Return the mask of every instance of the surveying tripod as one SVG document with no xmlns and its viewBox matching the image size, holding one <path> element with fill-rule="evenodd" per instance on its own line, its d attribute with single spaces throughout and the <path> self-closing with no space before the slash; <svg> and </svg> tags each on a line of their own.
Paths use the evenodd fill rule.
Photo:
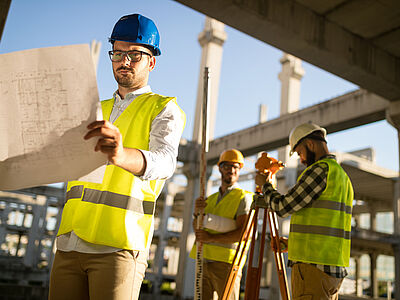
<svg viewBox="0 0 400 300">
<path fill-rule="evenodd" d="M 260 287 L 260 283 L 262 267 L 262 261 L 264 250 L 266 231 L 266 222 L 268 221 L 276 266 L 279 282 L 282 300 L 290 300 L 290 296 L 284 263 L 283 253 L 282 253 L 278 228 L 278 222 L 276 213 L 269 209 L 264 209 L 260 246 L 258 253 L 258 262 L 256 266 L 253 265 L 255 241 L 256 237 L 259 208 L 255 207 L 250 212 L 246 221 L 232 264 L 231 269 L 226 281 L 225 288 L 223 293 L 222 300 L 228 300 L 232 292 L 237 275 L 240 269 L 243 265 L 246 257 L 246 250 L 251 239 L 249 259 L 245 288 L 245 300 L 254 300 L 258 299 Z M 283 163 L 271 157 L 265 151 L 255 164 L 257 171 L 268 175 L 270 180 L 274 179 L 275 174 L 284 167 Z M 261 195 L 260 187 L 257 187 L 256 194 Z"/>
</svg>

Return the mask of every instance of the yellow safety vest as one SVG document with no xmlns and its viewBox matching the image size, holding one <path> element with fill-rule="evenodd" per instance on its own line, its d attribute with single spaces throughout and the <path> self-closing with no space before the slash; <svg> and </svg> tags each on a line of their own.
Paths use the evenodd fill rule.
<svg viewBox="0 0 400 300">
<path fill-rule="evenodd" d="M 351 244 L 351 219 L 353 200 L 353 189 L 349 178 L 340 165 L 333 159 L 325 158 L 315 163 L 327 163 L 329 168 L 326 187 L 318 199 L 313 202 L 311 206 L 306 207 L 293 214 L 291 218 L 288 248 L 288 256 L 290 260 L 324 265 L 341 266 L 345 267 L 349 265 L 350 250 Z M 311 166 L 300 175 L 300 179 Z"/>
<path fill-rule="evenodd" d="M 153 180 L 145 181 L 125 170 L 112 164 L 107 164 L 104 175 L 97 181 L 102 183 L 75 181 L 68 182 L 66 197 L 66 203 L 64 207 L 58 235 L 64 234 L 73 230 L 80 238 L 91 243 L 131 250 L 144 250 L 149 248 L 152 238 L 154 225 L 153 223 L 155 207 L 155 202 L 163 187 L 165 180 Z M 149 150 L 149 139 L 152 121 L 164 108 L 169 101 L 177 102 L 175 98 L 163 96 L 151 93 L 147 93 L 137 97 L 122 113 L 114 123 L 119 129 L 122 135 L 124 147 Z M 104 120 L 109 119 L 114 103 L 114 98 L 101 102 Z M 182 110 L 181 116 L 184 120 L 185 116 Z"/>
<path fill-rule="evenodd" d="M 240 189 L 232 189 L 217 204 L 217 201 L 219 192 L 213 194 L 207 198 L 207 205 L 204 211 L 205 214 L 209 213 L 212 214 L 227 218 L 234 219 L 241 200 L 248 194 L 253 194 L 253 193 Z M 230 263 L 232 263 L 236 250 L 238 243 L 227 244 L 219 243 L 203 243 L 203 258 L 208 260 L 219 261 Z M 196 255 L 196 245 L 195 243 L 190 253 L 190 257 L 195 259 Z M 208 232 L 216 234 L 221 232 L 205 229 Z M 243 267 L 245 260 L 244 258 L 242 265 L 239 267 Z"/>
</svg>

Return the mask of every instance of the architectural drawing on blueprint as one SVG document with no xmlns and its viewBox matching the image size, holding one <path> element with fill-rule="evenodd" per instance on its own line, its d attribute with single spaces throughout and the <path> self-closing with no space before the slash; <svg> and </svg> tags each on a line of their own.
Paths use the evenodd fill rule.
<svg viewBox="0 0 400 300">
<path fill-rule="evenodd" d="M 30 186 L 76 179 L 89 173 L 104 163 L 104 157 L 98 153 L 93 152 L 96 141 L 84 141 L 83 137 L 87 130 L 86 125 L 97 119 L 101 119 L 101 112 L 94 69 L 89 50 L 88 45 L 66 46 L 28 50 L 0 55 L 0 64 L 2 68 L 0 75 L 0 137 L 5 137 L 6 144 L 0 145 L 0 189 L 15 189 Z"/>
</svg>

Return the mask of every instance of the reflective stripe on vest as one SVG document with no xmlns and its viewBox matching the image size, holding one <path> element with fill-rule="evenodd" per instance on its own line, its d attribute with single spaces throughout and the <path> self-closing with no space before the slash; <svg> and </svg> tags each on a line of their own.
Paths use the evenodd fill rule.
<svg viewBox="0 0 400 300">
<path fill-rule="evenodd" d="M 312 205 L 306 207 L 293 214 L 291 218 L 289 241 L 289 259 L 293 261 L 298 261 L 325 265 L 342 266 L 349 266 L 351 230 L 351 217 L 353 197 L 353 189 L 350 181 L 347 175 L 338 163 L 333 159 L 326 158 L 315 163 L 326 163 L 328 167 L 327 182 L 326 187 L 318 199 L 313 202 Z M 308 169 L 308 168 L 299 176 L 299 180 Z"/>
<path fill-rule="evenodd" d="M 155 202 L 163 187 L 165 180 L 158 180 L 144 181 L 125 170 L 110 164 L 105 167 L 105 171 L 102 177 L 98 178 L 94 182 L 72 181 L 68 183 L 66 196 L 67 201 L 64 207 L 62 218 L 58 235 L 74 231 L 80 238 L 91 243 L 131 250 L 143 250 L 148 249 L 153 235 Z M 137 97 L 114 122 L 122 134 L 124 147 L 149 150 L 149 139 L 152 121 L 164 108 L 169 101 L 175 101 L 175 99 L 150 93 L 146 93 Z M 108 120 L 114 103 L 114 99 L 102 101 L 103 118 Z M 183 111 L 180 117 L 185 118 Z"/>
<path fill-rule="evenodd" d="M 333 228 L 322 226 L 309 225 L 291 224 L 290 227 L 290 232 L 305 233 L 323 235 L 341 238 L 350 240 L 351 236 L 351 232 L 350 231 L 346 231 L 342 229 Z"/>
<path fill-rule="evenodd" d="M 87 188 L 85 190 L 83 185 L 78 186 L 73 186 L 70 191 L 66 195 L 66 202 L 70 199 L 76 198 L 80 198 L 84 201 L 99 204 L 104 204 L 113 207 L 125 209 L 133 211 L 139 213 L 144 214 L 153 215 L 155 210 L 155 202 L 149 201 L 143 201 L 139 199 L 135 198 L 131 196 L 122 195 L 106 191 L 101 191 L 93 189 Z M 84 196 L 82 194 L 84 190 Z"/>
<path fill-rule="evenodd" d="M 241 200 L 248 195 L 252 195 L 253 193 L 240 189 L 233 189 L 227 194 L 217 203 L 219 192 L 213 194 L 207 198 L 207 205 L 204 211 L 205 214 L 210 213 L 227 218 L 234 219 Z M 238 243 L 227 244 L 217 243 L 207 243 L 203 245 L 203 258 L 208 260 L 219 261 L 230 263 L 232 263 L 236 250 Z M 196 254 L 196 245 L 195 243 L 190 253 L 190 258 L 195 258 Z M 211 233 L 218 234 L 219 232 L 212 230 L 205 229 Z M 242 263 L 245 264 L 245 258 Z M 239 266 L 243 268 L 243 265 Z"/>
<path fill-rule="evenodd" d="M 338 202 L 328 201 L 318 199 L 318 201 L 314 201 L 312 205 L 313 208 L 322 208 L 334 210 L 342 211 L 348 214 L 351 214 L 352 212 L 352 206 L 348 205 L 344 204 L 346 203 Z"/>
</svg>

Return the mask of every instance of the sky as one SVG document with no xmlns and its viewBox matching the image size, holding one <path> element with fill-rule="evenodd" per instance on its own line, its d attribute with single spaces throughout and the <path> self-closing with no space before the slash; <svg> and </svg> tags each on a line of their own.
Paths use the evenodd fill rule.
<svg viewBox="0 0 400 300">
<path fill-rule="evenodd" d="M 157 58 L 156 68 L 150 75 L 149 83 L 153 91 L 165 95 L 177 97 L 178 104 L 186 112 L 187 122 L 183 137 L 190 140 L 192 135 L 200 62 L 201 48 L 197 40 L 198 34 L 203 30 L 205 17 L 204 15 L 172 0 L 121 0 L 117 1 L 101 0 L 71 0 L 67 1 L 41 0 L 12 0 L 0 45 L 0 54 L 28 49 L 88 43 L 94 40 L 101 42 L 101 51 L 97 72 L 98 92 L 101 100 L 111 98 L 117 86 L 112 74 L 111 65 L 107 53 L 111 48 L 108 39 L 115 23 L 121 16 L 133 13 L 140 13 L 154 20 L 160 32 L 161 38 L 160 47 L 163 54 Z M 258 124 L 259 104 L 268 105 L 268 120 L 279 117 L 280 95 L 280 82 L 278 78 L 281 67 L 279 60 L 283 55 L 282 51 L 267 44 L 226 26 L 227 38 L 223 48 L 223 55 L 216 121 L 215 138 Z M 375 123 L 328 135 L 328 145 L 331 151 L 353 151 L 373 146 L 376 156 L 376 162 L 379 166 L 393 170 L 398 170 L 399 162 L 399 151 L 397 133 L 393 127 L 385 121 Z M 303 61 L 305 74 L 301 82 L 300 108 L 310 106 L 357 89 L 357 86 Z"/>
</svg>

